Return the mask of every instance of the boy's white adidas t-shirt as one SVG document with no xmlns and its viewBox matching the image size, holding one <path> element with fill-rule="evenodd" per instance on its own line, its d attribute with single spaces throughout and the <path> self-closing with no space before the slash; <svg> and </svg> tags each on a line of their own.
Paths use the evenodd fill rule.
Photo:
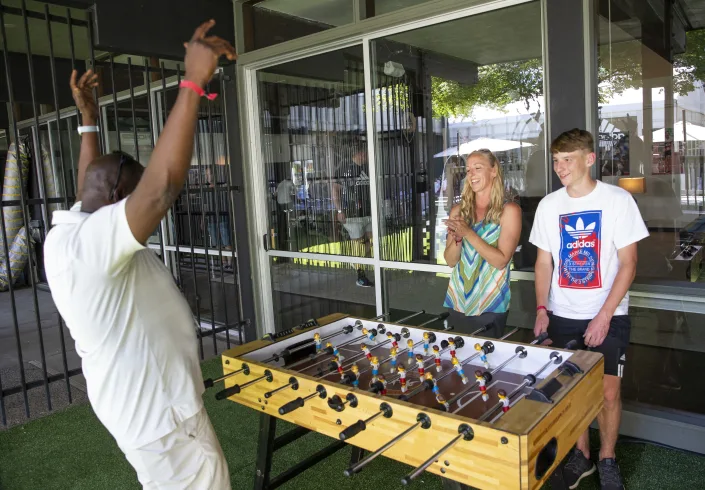
<svg viewBox="0 0 705 490">
<path fill-rule="evenodd" d="M 552 254 L 554 267 L 547 309 L 557 316 L 575 319 L 592 319 L 600 311 L 610 292 L 619 267 L 617 250 L 649 236 L 648 231 L 632 195 L 618 187 L 598 181 L 595 189 L 588 195 L 578 198 L 569 197 L 565 187 L 548 195 L 539 203 L 529 241 L 539 248 Z M 622 300 L 614 314 L 625 316 L 628 312 L 628 293 Z"/>
</svg>

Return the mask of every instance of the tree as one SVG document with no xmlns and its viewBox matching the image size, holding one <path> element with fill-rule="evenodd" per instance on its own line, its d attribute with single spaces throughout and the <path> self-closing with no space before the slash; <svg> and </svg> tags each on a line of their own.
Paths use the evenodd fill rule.
<svg viewBox="0 0 705 490">
<path fill-rule="evenodd" d="M 464 85 L 454 81 L 433 77 L 432 82 L 433 117 L 471 117 L 475 107 L 484 106 L 501 110 L 509 104 L 515 102 L 523 102 L 528 109 L 532 101 L 540 103 L 543 93 L 543 72 L 540 59 L 486 65 L 479 68 L 477 84 L 471 85 Z M 598 94 L 600 103 L 604 103 L 628 89 L 642 87 L 642 42 L 637 40 L 601 45 L 598 55 Z M 683 96 L 695 89 L 697 84 L 705 82 L 705 29 L 687 32 L 687 51 L 675 56 L 673 65 L 674 77 L 674 93 Z"/>
</svg>

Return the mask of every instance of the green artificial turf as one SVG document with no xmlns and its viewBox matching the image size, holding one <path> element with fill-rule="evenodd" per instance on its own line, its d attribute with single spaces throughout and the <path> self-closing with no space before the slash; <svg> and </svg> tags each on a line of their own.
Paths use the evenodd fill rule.
<svg viewBox="0 0 705 490">
<path fill-rule="evenodd" d="M 88 405 L 80 405 L 0 433 L 0 490 L 101 490 L 140 489 L 135 473 L 125 460 L 112 438 L 102 426 Z M 645 444 L 619 443 L 617 452 L 627 489 L 660 489 L 701 488 L 705 485 L 705 457 Z M 251 489 L 254 479 L 259 414 L 234 403 L 214 400 L 214 390 L 207 390 L 205 404 L 228 461 L 234 490 Z M 401 485 L 400 478 L 410 470 L 409 466 L 381 457 L 353 478 L 346 478 L 342 473 L 349 463 L 350 449 L 344 448 L 333 456 L 305 472 L 281 488 L 285 489 L 328 490 L 364 489 L 383 490 L 406 488 Z M 312 432 L 276 453 L 273 466 L 273 475 L 333 441 L 329 438 Z M 426 473 L 407 488 L 437 490 L 442 487 L 440 478 Z M 222 373 L 219 359 L 203 363 L 203 377 L 214 377 Z M 581 483 L 580 489 L 599 489 L 598 479 L 596 474 Z M 282 432 L 294 426 L 280 422 L 277 430 Z M 593 445 L 598 445 L 597 437 L 593 437 Z"/>
</svg>

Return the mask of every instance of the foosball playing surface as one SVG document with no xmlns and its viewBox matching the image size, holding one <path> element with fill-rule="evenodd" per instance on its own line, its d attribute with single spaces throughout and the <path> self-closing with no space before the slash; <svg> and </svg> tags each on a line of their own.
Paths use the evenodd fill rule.
<svg viewBox="0 0 705 490">
<path fill-rule="evenodd" d="M 287 438 L 291 440 L 313 430 L 338 440 L 322 458 L 348 445 L 359 447 L 358 457 L 340 471 L 351 478 L 376 457 L 383 456 L 411 465 L 408 475 L 399 475 L 401 483 L 408 484 L 426 471 L 478 489 L 535 489 L 546 481 L 602 407 L 603 357 L 598 353 L 541 347 L 544 336 L 529 344 L 482 337 L 482 330 L 469 335 L 405 324 L 411 317 L 392 323 L 334 314 L 264 339 L 233 348 L 222 354 L 224 377 L 206 381 L 206 387 L 222 381 L 225 387 L 215 395 L 261 412 L 260 451 L 255 488 L 274 488 L 284 481 L 270 481 L 268 471 L 274 451 L 288 442 L 273 438 L 275 417 L 296 424 L 301 432 Z M 289 479 L 317 462 L 312 461 L 282 477 Z"/>
</svg>

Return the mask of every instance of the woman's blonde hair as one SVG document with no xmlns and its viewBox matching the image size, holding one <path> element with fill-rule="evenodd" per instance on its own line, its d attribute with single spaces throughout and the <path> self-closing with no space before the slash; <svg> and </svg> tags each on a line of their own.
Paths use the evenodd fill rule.
<svg viewBox="0 0 705 490">
<path fill-rule="evenodd" d="M 497 158 L 490 150 L 482 149 L 470 153 L 467 157 L 468 162 L 472 156 L 480 155 L 487 159 L 491 167 L 497 169 L 497 174 L 491 185 L 490 205 L 487 210 L 483 221 L 499 224 L 503 209 L 505 197 L 502 168 Z M 463 219 L 471 226 L 475 224 L 475 194 L 471 186 L 470 178 L 466 177 L 465 183 L 460 204 L 460 212 Z"/>
</svg>

